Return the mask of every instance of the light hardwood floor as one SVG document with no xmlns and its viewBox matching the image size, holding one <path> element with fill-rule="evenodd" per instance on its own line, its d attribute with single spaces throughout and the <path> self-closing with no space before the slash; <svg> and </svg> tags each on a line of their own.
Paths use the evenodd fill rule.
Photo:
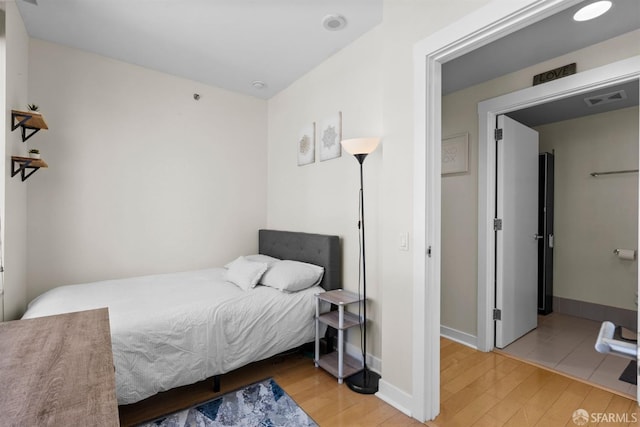
<svg viewBox="0 0 640 427">
<path fill-rule="evenodd" d="M 590 413 L 618 414 L 631 422 L 590 424 L 606 426 L 638 426 L 640 418 L 640 412 L 635 402 L 627 398 L 537 366 L 495 352 L 483 353 L 445 339 L 441 339 L 441 414 L 428 426 L 485 426 L 489 427 L 512 426 L 516 427 L 533 426 L 575 426 L 572 417 L 575 410 L 583 409 Z"/>
<path fill-rule="evenodd" d="M 362 395 L 352 392 L 345 384 L 339 385 L 336 379 L 322 369 L 314 367 L 312 358 L 297 353 L 286 356 L 276 357 L 253 364 L 222 376 L 220 393 L 212 393 L 212 381 L 206 381 L 159 394 L 136 404 L 119 407 L 121 426 L 129 426 L 186 408 L 257 381 L 271 377 L 321 426 L 368 426 L 387 425 L 392 426 L 421 425 L 417 421 L 403 414 L 373 395 Z"/>
<path fill-rule="evenodd" d="M 633 413 L 640 421 L 640 414 L 634 401 L 509 357 L 495 353 L 482 353 L 448 340 L 441 339 L 441 413 L 435 420 L 425 423 L 431 427 L 454 426 L 518 426 L 575 426 L 572 420 L 573 411 L 581 408 L 589 412 L 626 414 L 630 420 Z M 223 376 L 221 394 L 270 376 L 321 426 L 402 426 L 420 424 L 374 396 L 356 394 L 321 369 L 314 368 L 312 360 L 299 354 L 274 358 L 254 364 Z M 133 425 L 213 398 L 217 395 L 211 391 L 211 381 L 203 382 L 160 394 L 137 404 L 120 407 L 121 426 Z M 602 423 L 602 426 L 635 426 L 639 423 Z"/>
</svg>

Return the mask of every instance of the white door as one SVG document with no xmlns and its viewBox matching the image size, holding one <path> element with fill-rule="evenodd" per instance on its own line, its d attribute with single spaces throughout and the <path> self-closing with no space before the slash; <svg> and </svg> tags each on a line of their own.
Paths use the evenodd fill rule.
<svg viewBox="0 0 640 427">
<path fill-rule="evenodd" d="M 502 130 L 502 139 L 497 142 L 496 176 L 497 188 L 496 218 L 502 219 L 502 229 L 496 232 L 496 307 L 500 312 L 500 320 L 495 321 L 495 347 L 502 348 L 537 327 L 537 267 L 538 247 L 537 240 L 538 218 L 538 134 L 539 133 L 501 114 L 498 118 L 498 128 Z"/>
</svg>

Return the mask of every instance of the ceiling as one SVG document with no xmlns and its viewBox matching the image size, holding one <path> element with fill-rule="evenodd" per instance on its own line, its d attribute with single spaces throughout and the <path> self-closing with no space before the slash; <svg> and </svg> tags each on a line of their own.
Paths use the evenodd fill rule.
<svg viewBox="0 0 640 427">
<path fill-rule="evenodd" d="M 18 6 L 30 36 L 72 47 L 241 93 L 268 99 L 382 21 L 383 0 L 106 0 L 97 1 L 77 0 L 36 0 L 17 0 Z M 607 14 L 593 21 L 576 23 L 571 18 L 577 5 L 451 61 L 443 64 L 443 94 L 450 93 L 544 61 L 636 29 L 640 27 L 640 2 L 636 0 L 614 0 L 614 6 Z M 327 31 L 322 24 L 323 17 L 330 14 L 338 14 L 346 17 L 347 25 L 342 31 Z M 260 90 L 251 84 L 257 80 L 267 85 Z"/>
<path fill-rule="evenodd" d="M 517 121 L 530 127 L 597 114 L 638 105 L 640 89 L 639 81 L 636 79 L 624 84 L 616 85 L 594 91 L 557 100 L 552 102 L 531 107 L 508 113 L 506 115 Z M 586 98 L 597 98 L 590 102 L 585 102 Z"/>
<path fill-rule="evenodd" d="M 580 23 L 572 20 L 573 14 L 581 7 L 595 0 L 587 0 L 458 58 L 443 64 L 443 94 L 451 93 L 580 49 L 640 28 L 640 0 L 613 0 L 614 5 L 606 14 L 594 20 Z M 530 127 L 561 121 L 638 105 L 638 80 L 626 84 L 607 88 L 508 113 L 511 118 Z M 619 90 L 625 91 L 626 97 L 615 102 L 597 103 L 589 107 L 584 98 L 610 94 Z M 580 72 L 579 62 L 576 70 Z"/>
<path fill-rule="evenodd" d="M 549 17 L 446 63 L 442 67 L 443 77 L 442 90 L 445 95 L 548 60 L 640 28 L 640 0 L 613 0 L 613 7 L 604 15 L 594 20 L 583 22 L 575 22 L 572 18 L 574 13 L 585 4 L 591 3 L 595 0 L 586 0 Z M 579 71 L 581 64 L 577 64 Z"/>
<path fill-rule="evenodd" d="M 17 4 L 30 36 L 87 51 L 233 91 L 267 99 L 286 87 L 336 52 L 381 22 L 382 18 L 382 0 L 111 0 L 92 1 L 82 0 L 37 0 L 37 6 L 30 0 L 17 0 Z M 341 31 L 330 31 L 323 28 L 322 19 L 329 14 L 344 15 L 348 24 Z M 251 84 L 257 80 L 267 85 L 260 90 Z"/>
</svg>

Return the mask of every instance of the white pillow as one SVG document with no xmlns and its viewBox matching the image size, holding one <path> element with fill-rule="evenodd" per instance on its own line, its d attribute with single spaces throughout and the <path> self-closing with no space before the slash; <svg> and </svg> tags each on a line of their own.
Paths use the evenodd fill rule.
<svg viewBox="0 0 640 427">
<path fill-rule="evenodd" d="M 316 265 L 302 262 L 287 260 L 282 260 L 273 264 L 263 276 L 260 282 L 263 285 L 275 288 L 282 291 L 291 292 L 299 291 L 305 289 L 318 285 L 321 281 L 324 273 L 324 268 Z"/>
<path fill-rule="evenodd" d="M 250 261 L 267 263 L 269 267 L 270 266 L 279 261 L 280 261 L 280 259 L 266 255 L 262 254 L 255 254 L 253 255 L 246 255 L 245 258 Z"/>
<path fill-rule="evenodd" d="M 251 255 L 245 255 L 244 258 L 249 261 L 267 263 L 269 266 L 278 261 L 280 260 L 277 258 L 266 255 L 260 254 L 253 254 Z M 235 260 L 225 265 L 224 267 L 228 269 L 230 266 Z"/>
<path fill-rule="evenodd" d="M 226 275 L 226 280 L 233 283 L 245 291 L 256 286 L 265 272 L 269 268 L 268 263 L 251 261 L 242 256 L 228 264 L 228 269 Z"/>
</svg>

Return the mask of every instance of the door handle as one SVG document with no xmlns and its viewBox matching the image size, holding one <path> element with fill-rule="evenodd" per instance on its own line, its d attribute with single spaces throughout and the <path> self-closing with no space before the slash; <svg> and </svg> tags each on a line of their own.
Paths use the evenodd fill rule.
<svg viewBox="0 0 640 427">
<path fill-rule="evenodd" d="M 539 240 L 544 238 L 544 236 L 543 235 L 535 234 L 534 233 L 533 237 L 535 240 Z"/>
</svg>

